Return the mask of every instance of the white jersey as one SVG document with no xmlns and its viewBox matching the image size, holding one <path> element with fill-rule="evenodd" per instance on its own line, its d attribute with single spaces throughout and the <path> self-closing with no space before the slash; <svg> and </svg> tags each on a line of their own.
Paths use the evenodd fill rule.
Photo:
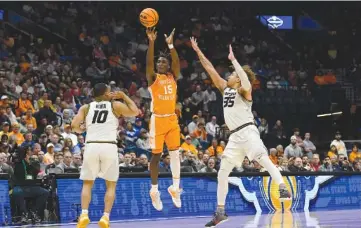
<svg viewBox="0 0 361 228">
<path fill-rule="evenodd" d="M 96 101 L 89 103 L 89 109 L 88 113 L 86 117 L 86 141 L 116 142 L 117 136 L 117 131 L 119 123 L 118 119 L 113 112 L 112 106 L 111 102 L 107 101 L 95 102 Z"/>
<path fill-rule="evenodd" d="M 223 100 L 224 116 L 225 122 L 229 129 L 231 131 L 247 123 L 254 122 L 254 117 L 252 111 L 252 101 L 247 101 L 244 97 L 240 95 L 236 89 L 234 89 L 226 87 L 223 94 Z"/>
</svg>

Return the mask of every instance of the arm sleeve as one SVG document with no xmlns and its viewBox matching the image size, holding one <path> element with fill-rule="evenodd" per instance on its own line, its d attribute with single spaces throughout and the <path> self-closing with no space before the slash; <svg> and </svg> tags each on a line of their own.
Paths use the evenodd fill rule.
<svg viewBox="0 0 361 228">
<path fill-rule="evenodd" d="M 232 63 L 239 78 L 240 78 L 243 89 L 248 90 L 252 89 L 251 88 L 251 84 L 246 73 L 243 69 L 241 65 L 239 64 L 237 60 L 233 60 Z"/>
</svg>

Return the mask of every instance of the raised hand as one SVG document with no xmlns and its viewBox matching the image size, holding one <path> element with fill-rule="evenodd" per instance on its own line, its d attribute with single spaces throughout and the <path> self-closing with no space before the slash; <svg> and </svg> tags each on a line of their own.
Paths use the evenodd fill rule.
<svg viewBox="0 0 361 228">
<path fill-rule="evenodd" d="M 126 96 L 124 92 L 122 91 L 116 91 L 118 92 L 113 92 L 109 93 L 110 97 L 114 99 L 122 99 Z"/>
<path fill-rule="evenodd" d="M 198 44 L 196 38 L 192 37 L 190 39 L 192 47 L 194 50 L 195 52 L 196 50 L 196 52 L 200 50 L 198 46 Z"/>
<path fill-rule="evenodd" d="M 146 33 L 148 37 L 149 41 L 154 42 L 156 40 L 157 36 L 157 31 L 155 31 L 155 27 L 151 28 L 147 28 L 146 30 Z"/>
<path fill-rule="evenodd" d="M 169 45 L 172 45 L 173 43 L 173 39 L 175 31 L 175 27 L 170 34 L 168 37 L 166 34 L 164 34 L 166 43 Z"/>
<path fill-rule="evenodd" d="M 232 47 L 233 46 L 229 45 L 229 52 L 228 59 L 231 61 L 235 60 L 235 58 Z"/>
</svg>

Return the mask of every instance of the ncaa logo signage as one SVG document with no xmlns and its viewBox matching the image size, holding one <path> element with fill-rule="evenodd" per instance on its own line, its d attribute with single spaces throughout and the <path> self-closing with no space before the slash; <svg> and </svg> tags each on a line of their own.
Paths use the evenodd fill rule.
<svg viewBox="0 0 361 228">
<path fill-rule="evenodd" d="M 270 176 L 256 176 L 254 177 L 229 177 L 229 183 L 238 187 L 245 200 L 253 204 L 256 210 L 256 213 L 274 213 L 282 211 L 289 211 L 293 212 L 302 211 L 308 212 L 309 210 L 310 201 L 316 198 L 320 185 L 334 176 L 287 176 L 283 177 L 285 183 L 292 196 L 291 200 L 281 203 L 279 200 L 279 189 L 277 184 L 272 179 Z"/>
</svg>

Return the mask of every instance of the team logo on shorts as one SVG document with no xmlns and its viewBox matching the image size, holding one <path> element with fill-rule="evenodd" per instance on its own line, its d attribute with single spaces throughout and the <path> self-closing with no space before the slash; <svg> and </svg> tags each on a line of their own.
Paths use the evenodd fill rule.
<svg viewBox="0 0 361 228">
<path fill-rule="evenodd" d="M 249 202 L 253 203 L 257 213 L 273 213 L 281 211 L 289 211 L 293 212 L 302 211 L 308 211 L 310 202 L 311 200 L 316 198 L 320 185 L 334 176 L 291 176 L 283 177 L 285 183 L 292 196 L 291 200 L 281 203 L 279 200 L 279 190 L 278 186 L 272 178 L 267 176 L 258 176 L 254 177 L 229 177 L 229 183 L 237 186 L 245 199 Z"/>
</svg>

